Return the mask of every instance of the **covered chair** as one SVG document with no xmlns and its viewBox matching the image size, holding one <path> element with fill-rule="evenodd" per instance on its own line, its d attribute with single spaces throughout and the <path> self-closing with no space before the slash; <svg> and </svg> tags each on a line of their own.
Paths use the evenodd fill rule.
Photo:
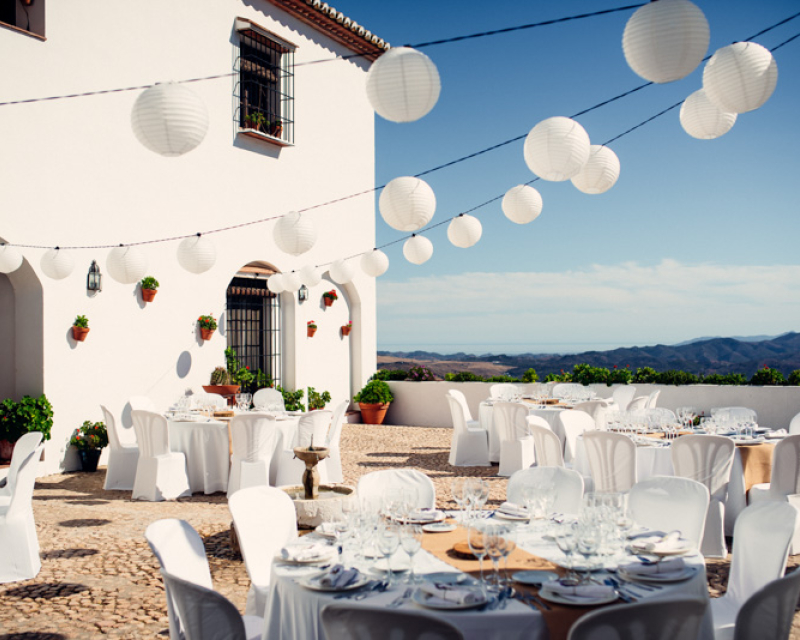
<svg viewBox="0 0 800 640">
<path fill-rule="evenodd" d="M 593 420 L 595 424 L 594 428 L 601 430 L 606 430 L 606 413 L 608 405 L 608 401 L 603 399 L 596 399 L 575 404 L 572 411 L 581 411 L 588 414 Z"/>
<path fill-rule="evenodd" d="M 134 396 L 129 398 L 128 403 L 131 407 L 132 410 L 140 410 L 145 411 L 158 412 L 153 402 L 149 397 L 145 396 Z"/>
<path fill-rule="evenodd" d="M 231 463 L 228 482 L 227 496 L 231 497 L 236 491 L 249 487 L 269 484 L 271 461 L 280 440 L 280 432 L 276 426 L 274 417 L 261 414 L 248 414 L 246 415 L 236 415 L 230 422 L 232 449 Z"/>
<path fill-rule="evenodd" d="M 228 401 L 224 396 L 214 393 L 202 392 L 191 396 L 191 403 L 194 408 L 214 407 L 215 409 L 222 410 L 226 410 L 228 407 Z"/>
<path fill-rule="evenodd" d="M 624 411 L 628 410 L 628 406 L 634 397 L 636 392 L 636 388 L 629 385 L 623 385 L 625 386 L 620 386 L 614 390 L 612 397 L 619 411 Z"/>
<path fill-rule="evenodd" d="M 459 629 L 435 614 L 413 609 L 406 610 L 390 609 L 386 607 L 369 607 L 344 603 L 333 603 L 326 606 L 321 613 L 321 621 L 326 637 L 333 640 L 463 640 L 464 636 Z"/>
<path fill-rule="evenodd" d="M 520 389 L 517 385 L 509 383 L 498 383 L 490 386 L 490 395 L 492 399 L 507 402 L 520 395 Z"/>
<path fill-rule="evenodd" d="M 6 484 L 0 488 L 0 506 L 8 504 L 14 488 L 18 474 L 23 462 L 27 459 L 29 454 L 38 448 L 41 450 L 40 445 L 42 441 L 43 434 L 38 431 L 32 431 L 25 434 L 18 439 L 15 444 L 6 479 Z"/>
<path fill-rule="evenodd" d="M 800 569 L 796 569 L 791 573 L 768 583 L 749 597 L 739 610 L 735 622 L 734 640 L 751 640 L 757 638 L 761 640 L 788 640 L 792 629 L 793 620 L 800 592 Z"/>
<path fill-rule="evenodd" d="M 597 492 L 623 492 L 630 491 L 637 479 L 637 463 L 636 446 L 631 438 L 623 434 L 604 431 L 588 431 L 583 434 L 583 438 L 592 478 Z"/>
<path fill-rule="evenodd" d="M 449 405 L 453 424 L 453 430 L 450 453 L 448 461 L 451 466 L 486 466 L 490 464 L 489 459 L 488 432 L 479 426 L 470 427 L 466 420 L 461 403 L 451 395 L 447 395 L 446 399 Z"/>
<path fill-rule="evenodd" d="M 706 435 L 685 435 L 676 439 L 671 446 L 671 457 L 676 476 L 693 479 L 705 485 L 709 492 L 710 499 L 701 551 L 706 557 L 726 557 L 727 551 L 724 536 L 724 511 L 735 448 L 733 441 L 726 437 Z"/>
<path fill-rule="evenodd" d="M 565 461 L 569 462 L 573 461 L 576 453 L 578 437 L 586 432 L 596 430 L 596 426 L 595 422 L 590 415 L 582 411 L 575 411 L 574 409 L 563 411 L 559 414 L 559 418 L 564 431 L 564 451 L 563 456 Z"/>
<path fill-rule="evenodd" d="M 40 551 L 32 506 L 32 500 L 37 468 L 42 446 L 38 444 L 31 448 L 35 438 L 28 438 L 21 446 L 16 447 L 12 459 L 12 464 L 15 468 L 13 478 L 9 474 L 10 496 L 4 496 L 0 504 L 0 571 L 0 583 L 12 582 L 31 579 L 37 576 L 41 568 Z M 42 434 L 37 432 L 40 441 Z"/>
<path fill-rule="evenodd" d="M 343 483 L 343 476 L 340 445 L 342 430 L 345 419 L 349 401 L 345 400 L 338 405 L 334 411 L 325 442 L 325 446 L 330 450 L 329 456 L 319 463 L 319 467 L 321 482 L 326 484 L 339 483 Z"/>
<path fill-rule="evenodd" d="M 436 503 L 435 494 L 435 488 L 432 481 L 426 474 L 414 469 L 388 469 L 367 473 L 359 479 L 357 486 L 357 494 L 360 500 L 382 500 L 387 490 L 394 489 L 412 489 L 416 491 L 417 499 L 415 507 L 422 509 L 433 509 Z"/>
<path fill-rule="evenodd" d="M 500 402 L 494 404 L 493 413 L 494 427 L 497 432 L 500 442 L 500 455 L 498 475 L 503 476 L 510 476 L 516 471 L 529 467 L 535 463 L 534 448 L 534 441 L 527 428 L 528 406 L 520 403 L 512 403 Z"/>
<path fill-rule="evenodd" d="M 789 429 L 790 435 L 800 434 L 800 413 L 796 414 L 790 422 Z"/>
<path fill-rule="evenodd" d="M 521 505 L 525 503 L 523 489 L 525 485 L 534 484 L 542 485 L 553 484 L 555 497 L 553 505 L 553 512 L 564 514 L 578 514 L 581 510 L 584 491 L 584 480 L 578 472 L 564 468 L 556 467 L 532 467 L 515 472 L 508 481 L 506 497 L 508 501 Z"/>
<path fill-rule="evenodd" d="M 738 406 L 729 406 L 727 407 L 715 407 L 710 410 L 712 417 L 722 421 L 731 420 L 752 420 L 753 422 L 757 422 L 757 412 L 754 410 L 746 407 Z"/>
<path fill-rule="evenodd" d="M 266 486 L 259 486 L 242 489 L 231 496 L 228 503 L 244 561 L 251 583 L 247 598 L 246 614 L 264 616 L 269 592 L 272 559 L 279 554 L 280 549 L 298 536 L 295 507 L 291 499 L 283 490 Z"/>
<path fill-rule="evenodd" d="M 110 449 L 104 486 L 104 490 L 120 490 L 129 491 L 133 488 L 139 456 L 139 448 L 136 442 L 135 429 L 124 429 L 107 408 L 101 404 L 101 409 L 107 429 L 109 440 Z"/>
<path fill-rule="evenodd" d="M 647 408 L 648 404 L 649 396 L 638 396 L 631 400 L 627 407 L 627 412 L 641 411 Z"/>
<path fill-rule="evenodd" d="M 186 460 L 183 453 L 170 451 L 169 442 L 169 432 L 167 420 L 160 414 L 144 411 L 133 410 L 131 414 L 140 452 L 131 498 L 152 501 L 168 500 L 191 495 L 186 466 Z"/>
<path fill-rule="evenodd" d="M 449 389 L 447 395 L 454 398 L 461 405 L 466 423 L 468 427 L 480 427 L 480 421 L 473 418 L 465 395 L 460 391 L 456 389 Z"/>
<path fill-rule="evenodd" d="M 284 443 L 284 447 L 279 453 L 276 470 L 270 472 L 273 477 L 271 483 L 277 486 L 301 484 L 303 474 L 306 468 L 304 463 L 295 457 L 293 449 L 297 447 L 309 447 L 313 442 L 314 446 L 323 447 L 325 444 L 332 417 L 332 412 L 315 410 L 307 413 L 300 417 L 295 438 L 291 443 Z"/>
<path fill-rule="evenodd" d="M 559 398 L 564 399 L 584 395 L 586 390 L 582 384 L 576 383 L 559 383 L 552 388 L 552 396 L 555 398 Z"/>
<path fill-rule="evenodd" d="M 285 410 L 284 400 L 281 392 L 273 388 L 264 388 L 257 390 L 253 397 L 253 405 L 256 410 L 262 410 L 281 411 Z"/>
<path fill-rule="evenodd" d="M 528 429 L 534 441 L 534 452 L 537 466 L 542 467 L 564 467 L 561 441 L 553 431 L 545 420 L 537 416 L 528 416 L 526 419 L 528 425 Z"/>
<path fill-rule="evenodd" d="M 732 638 L 739 611 L 751 596 L 771 582 L 783 576 L 797 513 L 796 509 L 787 503 L 779 502 L 767 502 L 746 507 L 739 515 L 735 523 L 731 563 L 727 590 L 724 595 L 711 601 L 715 638 L 719 640 Z M 757 638 L 765 637 L 758 633 Z"/>
<path fill-rule="evenodd" d="M 661 390 L 656 390 L 651 392 L 649 396 L 646 408 L 650 409 L 652 408 L 656 408 L 658 399 L 659 395 L 660 397 Z"/>
</svg>

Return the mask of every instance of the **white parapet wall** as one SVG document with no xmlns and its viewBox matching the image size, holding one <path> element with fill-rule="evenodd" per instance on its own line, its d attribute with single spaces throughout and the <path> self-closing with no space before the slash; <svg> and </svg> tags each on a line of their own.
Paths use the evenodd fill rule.
<svg viewBox="0 0 800 640">
<path fill-rule="evenodd" d="M 654 391 L 661 390 L 656 406 L 674 409 L 683 406 L 692 406 L 708 414 L 711 408 L 725 406 L 744 406 L 756 411 L 761 425 L 777 429 L 787 428 L 792 418 L 800 412 L 800 387 L 776 387 L 693 385 L 682 386 L 641 384 L 634 384 L 637 396 L 647 396 Z M 449 389 L 457 389 L 465 394 L 474 419 L 478 419 L 478 404 L 489 396 L 489 388 L 494 383 L 470 382 L 419 382 L 393 381 L 388 383 L 395 398 L 386 416 L 385 424 L 436 427 L 452 427 L 450 412 L 445 396 Z M 599 397 L 610 397 L 617 386 L 591 385 Z"/>
</svg>

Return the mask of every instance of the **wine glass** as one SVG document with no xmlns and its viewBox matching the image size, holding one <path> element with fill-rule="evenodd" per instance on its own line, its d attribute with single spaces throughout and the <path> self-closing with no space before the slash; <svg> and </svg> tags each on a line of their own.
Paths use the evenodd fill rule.
<svg viewBox="0 0 800 640">
<path fill-rule="evenodd" d="M 407 580 L 408 584 L 416 584 L 417 580 L 414 568 L 414 559 L 417 552 L 421 549 L 423 533 L 421 526 L 409 524 L 402 528 L 400 536 L 400 543 L 403 549 L 408 555 L 410 559 L 410 571 Z"/>
<path fill-rule="evenodd" d="M 387 523 L 380 526 L 376 533 L 376 544 L 378 552 L 382 554 L 386 562 L 387 582 L 389 587 L 392 587 L 393 577 L 393 573 L 391 567 L 391 557 L 397 550 L 400 544 L 400 535 L 397 525 Z"/>
<path fill-rule="evenodd" d="M 485 480 L 478 478 L 472 478 L 470 484 L 470 500 L 473 507 L 476 511 L 482 510 L 488 500 L 489 494 L 489 487 Z"/>
<path fill-rule="evenodd" d="M 574 570 L 574 566 L 573 555 L 577 544 L 575 526 L 573 523 L 562 523 L 558 528 L 555 535 L 555 540 L 558 547 L 561 550 L 565 557 L 564 565 L 567 570 L 565 580 L 576 585 L 577 581 Z"/>
<path fill-rule="evenodd" d="M 465 522 L 463 512 L 468 503 L 468 498 L 466 494 L 467 482 L 468 479 L 463 477 L 453 477 L 450 484 L 452 497 L 458 508 L 459 512 L 458 519 L 461 523 Z"/>
<path fill-rule="evenodd" d="M 502 538 L 500 546 L 500 550 L 504 563 L 504 584 L 509 586 L 510 582 L 508 572 L 508 560 L 509 556 L 517 547 L 516 539 L 517 531 L 515 527 L 511 526 L 507 526 Z"/>
<path fill-rule="evenodd" d="M 584 582 L 589 582 L 592 568 L 592 564 L 591 560 L 595 555 L 599 548 L 599 528 L 595 522 L 586 522 L 579 525 L 576 535 L 577 542 L 576 547 L 577 551 L 584 557 L 585 567 L 585 575 Z"/>
<path fill-rule="evenodd" d="M 490 590 L 499 592 L 502 588 L 499 570 L 499 561 L 502 556 L 502 548 L 504 545 L 504 539 L 507 529 L 504 525 L 498 524 L 487 524 L 485 528 L 485 544 L 487 553 L 492 562 L 493 568 L 493 583 Z"/>
<path fill-rule="evenodd" d="M 468 546 L 473 555 L 479 559 L 481 589 L 485 592 L 485 587 L 483 569 L 483 559 L 487 553 L 486 537 L 484 529 L 487 522 L 479 518 L 475 518 L 470 523 L 468 529 Z"/>
</svg>

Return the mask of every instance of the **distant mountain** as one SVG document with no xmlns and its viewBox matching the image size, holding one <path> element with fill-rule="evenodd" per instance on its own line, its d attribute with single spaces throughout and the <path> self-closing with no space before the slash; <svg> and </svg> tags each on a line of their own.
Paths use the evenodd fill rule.
<svg viewBox="0 0 800 640">
<path fill-rule="evenodd" d="M 777 336 L 773 335 L 743 336 L 730 336 L 730 338 L 744 342 L 759 342 L 771 340 L 786 334 L 781 334 Z M 721 336 L 707 336 L 705 337 L 697 338 L 675 344 L 674 346 L 682 346 L 698 342 L 702 342 L 722 338 Z"/>
<path fill-rule="evenodd" d="M 478 363 L 492 364 L 494 370 L 505 370 L 508 374 L 519 377 L 529 368 L 534 368 L 540 376 L 571 370 L 575 364 L 583 363 L 608 368 L 629 366 L 633 369 L 647 366 L 659 370 L 678 369 L 697 374 L 726 373 L 741 373 L 749 377 L 759 368 L 765 365 L 781 370 L 786 375 L 800 367 L 800 333 L 790 332 L 779 336 L 761 340 L 757 337 L 700 339 L 675 345 L 658 345 L 643 347 L 621 348 L 604 351 L 589 351 L 577 354 L 521 354 L 517 355 L 491 354 L 478 356 L 462 353 L 445 355 L 424 351 L 398 352 L 378 352 L 381 368 L 405 368 L 419 364 L 447 361 L 449 372 L 462 370 L 458 363 L 464 363 L 463 370 L 475 370 Z M 442 370 L 441 364 L 434 369 Z"/>
</svg>

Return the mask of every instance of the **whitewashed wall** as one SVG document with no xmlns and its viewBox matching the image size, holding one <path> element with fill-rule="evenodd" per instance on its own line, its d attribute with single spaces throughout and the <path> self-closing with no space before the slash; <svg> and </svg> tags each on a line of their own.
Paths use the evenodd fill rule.
<svg viewBox="0 0 800 640">
<path fill-rule="evenodd" d="M 4 107 L 0 113 L 1 237 L 10 242 L 47 245 L 90 245 L 142 241 L 215 229 L 278 215 L 362 191 L 374 185 L 374 116 L 364 93 L 366 62 L 337 62 L 297 67 L 295 81 L 295 145 L 283 148 L 235 135 L 233 77 L 191 84 L 209 109 L 210 127 L 203 145 L 181 158 L 162 158 L 141 146 L 130 131 L 130 112 L 139 91 Z M 75 456 L 65 458 L 69 434 L 86 419 L 101 420 L 101 402 L 119 417 L 129 396 L 145 394 L 164 407 L 187 388 L 206 384 L 213 366 L 223 365 L 225 287 L 239 268 L 251 261 L 266 261 L 285 271 L 334 260 L 374 247 L 374 202 L 369 195 L 312 211 L 320 237 L 314 251 L 294 259 L 274 247 L 271 222 L 211 236 L 219 254 L 215 268 L 200 277 L 181 270 L 175 258 L 176 242 L 145 246 L 150 273 L 162 283 L 154 303 L 142 303 L 135 285 L 120 285 L 107 276 L 106 249 L 73 251 L 76 269 L 68 279 L 53 282 L 38 267 L 43 250 L 24 250 L 24 256 L 41 282 L 44 314 L 38 333 L 17 324 L 16 355 L 22 340 L 38 340 L 44 353 L 41 381 L 17 380 L 16 394 L 45 392 L 55 408 L 53 439 L 47 446 L 46 472 L 75 466 Z M 351 52 L 263 0 L 177 0 L 137 3 L 72 0 L 47 3 L 47 42 L 0 28 L 0 56 L 15 63 L 0 65 L 0 101 L 4 101 L 148 84 L 230 72 L 234 62 L 234 18 L 246 17 L 296 45 L 295 64 Z M 300 306 L 295 295 L 283 294 L 285 386 L 332 391 L 334 402 L 349 398 L 375 369 L 375 288 L 373 280 L 359 274 L 332 309 L 322 310 L 321 293 L 333 285 L 323 281 Z M 214 313 L 222 327 L 210 342 L 201 342 L 195 323 L 199 314 Z M 93 258 L 104 272 L 104 291 L 92 297 L 85 290 L 86 274 Z M 91 330 L 85 343 L 74 343 L 69 327 L 77 314 L 88 315 Z M 320 328 L 313 340 L 305 338 L 308 319 L 316 320 Z M 352 318 L 355 330 L 343 340 L 337 328 Z M 10 292 L 4 280 L 0 293 L 5 300 Z M 6 368 L 0 382 L 8 390 Z"/>
</svg>

